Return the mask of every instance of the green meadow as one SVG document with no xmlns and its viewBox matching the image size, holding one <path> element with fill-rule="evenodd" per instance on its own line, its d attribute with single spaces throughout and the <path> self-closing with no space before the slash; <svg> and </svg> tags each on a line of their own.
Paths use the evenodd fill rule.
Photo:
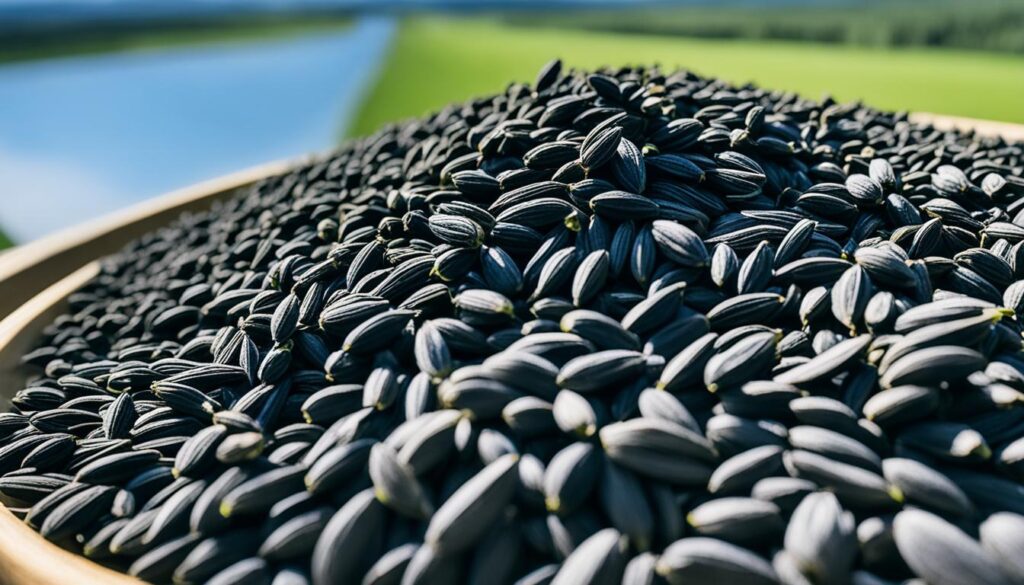
<svg viewBox="0 0 1024 585">
<path fill-rule="evenodd" d="M 814 99 L 829 94 L 840 100 L 860 100 L 883 109 L 921 111 L 1024 123 L 1024 108 L 1019 107 L 1024 88 L 1024 55 L 945 49 L 899 49 L 784 41 L 703 39 L 548 28 L 526 28 L 488 19 L 422 19 L 405 20 L 376 85 L 368 94 L 350 133 L 361 136 L 388 122 L 433 111 L 450 102 L 501 91 L 510 80 L 531 81 L 539 68 L 552 57 L 560 57 L 568 66 L 585 67 L 639 63 L 658 63 L 667 68 L 683 67 L 705 75 L 721 77 L 737 83 L 753 82 L 765 87 L 795 91 Z"/>
</svg>

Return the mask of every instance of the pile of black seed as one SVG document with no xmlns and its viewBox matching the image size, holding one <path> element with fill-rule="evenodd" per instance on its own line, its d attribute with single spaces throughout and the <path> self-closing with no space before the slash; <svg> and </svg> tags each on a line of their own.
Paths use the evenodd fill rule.
<svg viewBox="0 0 1024 585">
<path fill-rule="evenodd" d="M 0 417 L 0 495 L 13 511 L 50 540 L 155 584 L 473 584 L 872 585 L 900 583 L 1003 585 L 1024 583 L 1024 377 L 1020 313 L 1024 306 L 1024 149 L 1021 145 L 913 124 L 901 115 L 650 68 L 566 72 L 554 61 L 535 80 L 350 143 L 330 157 L 265 182 L 209 213 L 188 216 L 110 258 L 24 361 L 41 370 Z"/>
</svg>

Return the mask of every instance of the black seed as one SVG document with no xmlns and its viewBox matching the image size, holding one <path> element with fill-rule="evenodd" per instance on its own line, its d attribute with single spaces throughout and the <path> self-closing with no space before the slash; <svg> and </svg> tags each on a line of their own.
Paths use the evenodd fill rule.
<svg viewBox="0 0 1024 585">
<path fill-rule="evenodd" d="M 794 511 L 786 530 L 784 543 L 786 554 L 792 558 L 804 577 L 814 582 L 826 583 L 845 580 L 851 569 L 858 551 L 853 514 L 843 509 L 835 495 L 823 491 L 807 495 Z"/>
<path fill-rule="evenodd" d="M 195 544 L 199 542 L 201 538 L 198 534 L 189 534 L 170 541 L 156 547 L 135 559 L 128 569 L 128 573 L 133 576 L 151 582 L 157 582 L 169 580 L 176 568 L 190 552 Z"/>
<path fill-rule="evenodd" d="M 604 250 L 598 250 L 590 253 L 580 264 L 572 281 L 572 300 L 574 305 L 582 306 L 588 303 L 604 286 L 607 280 L 609 269 L 609 253 Z"/>
<path fill-rule="evenodd" d="M 680 306 L 685 288 L 685 283 L 678 283 L 658 291 L 634 306 L 621 320 L 623 328 L 638 335 L 645 334 L 667 323 Z"/>
<path fill-rule="evenodd" d="M 205 582 L 221 571 L 226 569 L 234 564 L 247 558 L 254 554 L 259 535 L 252 531 L 240 530 L 206 538 L 194 546 L 175 569 L 173 575 L 173 581 L 186 583 Z"/>
<path fill-rule="evenodd" d="M 159 508 L 155 509 L 155 513 L 140 541 L 142 545 L 149 546 L 162 543 L 170 538 L 181 536 L 187 531 L 190 513 L 194 504 L 208 485 L 202 479 L 185 484 L 174 492 Z"/>
<path fill-rule="evenodd" d="M 368 464 L 369 474 L 373 482 L 376 497 L 384 504 L 400 513 L 414 518 L 423 519 L 429 518 L 434 511 L 411 467 L 400 460 L 397 452 L 386 444 L 380 443 L 371 448 Z"/>
<path fill-rule="evenodd" d="M 710 357 L 707 361 L 703 374 L 703 381 L 708 390 L 712 392 L 738 386 L 747 381 L 754 379 L 776 361 L 776 347 L 780 336 L 775 332 L 752 333 L 727 349 Z"/>
<path fill-rule="evenodd" d="M 86 528 L 108 511 L 116 492 L 115 488 L 104 486 L 92 486 L 81 490 L 68 497 L 50 511 L 39 527 L 40 533 L 45 537 L 51 540 L 58 541 L 77 533 Z"/>
<path fill-rule="evenodd" d="M 717 539 L 705 537 L 691 537 L 678 540 L 667 547 L 657 562 L 657 573 L 662 576 L 672 585 L 681 585 L 691 581 L 723 582 L 746 585 L 767 585 L 780 582 L 771 566 L 765 559 L 746 549 Z"/>
<path fill-rule="evenodd" d="M 687 522 L 699 535 L 712 537 L 742 545 L 756 545 L 762 542 L 776 541 L 785 528 L 780 509 L 774 504 L 766 501 L 740 497 L 725 497 L 709 501 L 694 508 L 687 514 Z"/>
<path fill-rule="evenodd" d="M 591 342 L 596 346 L 602 349 L 616 349 L 639 350 L 640 346 L 638 337 L 621 326 L 619 322 L 603 314 L 588 310 L 577 310 L 564 314 L 559 324 L 562 331 L 575 334 Z"/>
<path fill-rule="evenodd" d="M 973 513 L 974 508 L 967 496 L 948 478 L 941 473 L 917 461 L 911 459 L 889 458 L 882 462 L 884 477 L 902 492 L 907 502 L 954 516 L 965 517 Z"/>
<path fill-rule="evenodd" d="M 643 418 L 608 425 L 601 429 L 599 435 L 607 456 L 617 463 L 642 475 L 682 485 L 704 485 L 710 476 L 711 468 L 707 463 L 717 458 L 714 449 L 704 437 L 679 425 L 663 420 Z"/>
<path fill-rule="evenodd" d="M 222 516 L 227 517 L 257 513 L 268 509 L 281 498 L 296 492 L 303 487 L 302 481 L 306 470 L 301 466 L 289 466 L 268 471 L 242 483 L 226 494 L 220 504 L 219 509 Z"/>
<path fill-rule="evenodd" d="M 175 458 L 174 469 L 175 474 L 193 477 L 198 477 L 210 469 L 216 460 L 216 450 L 228 433 L 228 428 L 223 425 L 213 425 L 200 431 L 187 440 L 179 450 Z"/>
<path fill-rule="evenodd" d="M 105 436 L 109 439 L 117 439 L 128 438 L 129 433 L 137 418 L 137 414 L 135 406 L 130 394 L 125 393 L 118 396 L 110 405 L 103 416 L 103 428 Z"/>
<path fill-rule="evenodd" d="M 829 380 L 843 370 L 849 369 L 852 363 L 863 355 L 872 340 L 871 336 L 863 335 L 858 337 L 840 342 L 806 362 L 775 377 L 775 381 L 786 384 L 792 384 L 798 386 L 811 385 L 825 380 Z"/>
<path fill-rule="evenodd" d="M 769 324 L 781 309 L 785 298 L 780 295 L 771 293 L 750 293 L 739 295 L 728 299 L 716 305 L 706 314 L 711 327 L 717 331 L 726 331 L 743 325 L 760 324 Z"/>
<path fill-rule="evenodd" d="M 683 225 L 664 220 L 657 220 L 652 223 L 652 235 L 660 251 L 670 259 L 683 266 L 696 267 L 705 267 L 709 263 L 710 258 L 703 243 L 698 235 Z"/>
<path fill-rule="evenodd" d="M 137 474 L 140 468 L 154 463 L 160 459 L 161 453 L 151 450 L 138 450 L 128 452 L 111 454 L 97 459 L 81 468 L 75 476 L 75 481 L 86 483 L 115 485 L 131 478 Z"/>
<path fill-rule="evenodd" d="M 903 495 L 897 488 L 887 483 L 881 475 L 849 464 L 834 461 L 826 457 L 806 451 L 796 450 L 785 453 L 784 462 L 790 474 L 797 478 L 806 479 L 829 489 L 843 501 L 852 506 L 865 507 L 878 507 L 883 508 L 903 502 Z"/>
<path fill-rule="evenodd" d="M 763 479 L 771 476 L 782 469 L 782 448 L 774 445 L 768 445 L 748 450 L 723 461 L 715 470 L 709 479 L 708 489 L 711 493 L 732 494 L 737 494 L 754 487 Z"/>
<path fill-rule="evenodd" d="M 293 294 L 286 297 L 277 307 L 273 314 L 271 322 L 271 334 L 275 342 L 280 343 L 290 338 L 295 331 L 299 318 L 300 300 Z"/>
<path fill-rule="evenodd" d="M 597 431 L 599 420 L 593 404 L 581 395 L 569 390 L 561 390 L 555 398 L 552 412 L 556 425 L 563 433 L 574 434 L 584 438 L 592 437 Z"/>
<path fill-rule="evenodd" d="M 568 362 L 559 372 L 556 382 L 560 387 L 584 392 L 596 390 L 615 383 L 638 373 L 645 364 L 643 355 L 636 351 L 624 350 L 607 350 L 576 358 Z"/>
<path fill-rule="evenodd" d="M 958 346 L 941 345 L 911 352 L 893 362 L 883 373 L 880 384 L 883 388 L 907 384 L 936 384 L 946 381 L 955 381 L 985 367 L 985 358 L 975 350 Z"/>
<path fill-rule="evenodd" d="M 570 585 L 578 583 L 618 583 L 626 566 L 625 545 L 619 532 L 611 528 L 606 528 L 589 537 L 569 555 L 551 581 L 551 585 Z"/>
<path fill-rule="evenodd" d="M 966 582 L 981 584 L 1009 583 L 1008 577 L 992 557 L 987 554 L 978 542 L 952 524 L 930 513 L 920 510 L 907 510 L 897 514 L 894 524 L 894 539 L 902 557 L 916 574 L 924 577 L 928 582 L 943 585 Z"/>
<path fill-rule="evenodd" d="M 597 127 L 588 134 L 581 147 L 580 162 L 588 170 L 600 167 L 615 157 L 622 134 L 622 128 L 617 126 L 603 128 Z"/>
<path fill-rule="evenodd" d="M 491 526 L 496 517 L 515 493 L 517 455 L 505 455 L 489 465 L 466 482 L 440 506 L 429 522 L 424 538 L 437 550 L 455 553 L 470 545 Z"/>
<path fill-rule="evenodd" d="M 629 253 L 629 264 L 631 273 L 635 281 L 643 287 L 647 285 L 655 267 L 657 249 L 651 226 L 646 225 L 639 229 L 632 244 L 632 248 Z"/>
</svg>

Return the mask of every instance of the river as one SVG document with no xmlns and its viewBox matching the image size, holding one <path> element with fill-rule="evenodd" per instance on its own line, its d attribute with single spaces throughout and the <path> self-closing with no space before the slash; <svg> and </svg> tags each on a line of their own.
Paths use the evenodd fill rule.
<svg viewBox="0 0 1024 585">
<path fill-rule="evenodd" d="M 263 162 L 326 149 L 337 143 L 384 59 L 397 25 L 391 18 L 364 17 L 347 29 L 305 36 L 43 60 L 0 66 L 0 227 L 17 242 L 24 242 L 167 191 Z"/>
</svg>

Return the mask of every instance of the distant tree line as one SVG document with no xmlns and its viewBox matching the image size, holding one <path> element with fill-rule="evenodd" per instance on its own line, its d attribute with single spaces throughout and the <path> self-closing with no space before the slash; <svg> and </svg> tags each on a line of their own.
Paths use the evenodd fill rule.
<svg viewBox="0 0 1024 585">
<path fill-rule="evenodd" d="M 134 18 L 130 15 L 117 19 L 86 19 L 36 23 L 31 26 L 5 23 L 0 18 L 0 63 L 77 54 L 104 53 L 150 47 L 165 47 L 234 40 L 258 40 L 332 29 L 348 25 L 353 19 L 347 12 L 335 11 L 326 13 L 302 12 L 280 14 L 194 15 L 186 14 L 157 19 Z"/>
<path fill-rule="evenodd" d="M 656 9 L 609 10 L 508 15 L 506 20 L 515 24 L 566 27 L 613 32 L 721 39 L 781 40 L 883 47 L 942 47 L 1024 54 L 1024 0 L 910 0 L 896 1 L 868 0 L 825 6 L 817 2 L 775 5 L 756 4 L 744 6 L 663 7 Z"/>
</svg>

